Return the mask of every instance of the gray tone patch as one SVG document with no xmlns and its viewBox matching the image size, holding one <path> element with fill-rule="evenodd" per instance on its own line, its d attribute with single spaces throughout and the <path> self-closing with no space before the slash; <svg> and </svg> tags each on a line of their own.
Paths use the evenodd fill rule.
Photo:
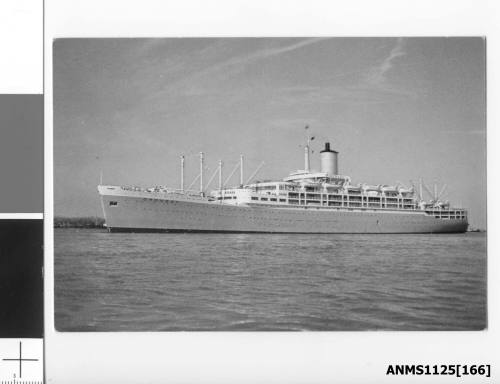
<svg viewBox="0 0 500 384">
<path fill-rule="evenodd" d="M 0 178 L 1 182 L 0 193 L 0 213 L 23 213 L 34 212 L 43 212 L 43 98 L 42 94 L 24 95 L 5 95 L 0 95 Z"/>
</svg>

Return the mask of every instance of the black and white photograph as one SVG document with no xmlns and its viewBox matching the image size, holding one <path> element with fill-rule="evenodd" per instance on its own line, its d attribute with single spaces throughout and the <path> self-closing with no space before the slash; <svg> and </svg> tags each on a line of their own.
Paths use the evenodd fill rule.
<svg viewBox="0 0 500 384">
<path fill-rule="evenodd" d="M 56 330 L 60 332 L 217 331 L 477 331 L 487 330 L 486 103 L 486 39 L 482 37 L 322 37 L 118 38 L 57 38 L 52 44 L 53 98 L 54 316 Z"/>
</svg>

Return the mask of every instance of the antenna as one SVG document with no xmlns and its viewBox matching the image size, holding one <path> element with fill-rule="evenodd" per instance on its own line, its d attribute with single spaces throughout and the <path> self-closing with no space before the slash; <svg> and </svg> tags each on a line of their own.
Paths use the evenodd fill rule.
<svg viewBox="0 0 500 384">
<path fill-rule="evenodd" d="M 101 168 L 100 173 L 100 181 L 99 185 L 102 185 L 103 183 L 103 172 Z"/>
</svg>

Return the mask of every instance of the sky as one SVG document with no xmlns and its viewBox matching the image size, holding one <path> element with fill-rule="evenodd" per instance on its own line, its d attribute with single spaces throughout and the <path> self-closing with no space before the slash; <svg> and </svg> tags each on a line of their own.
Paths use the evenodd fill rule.
<svg viewBox="0 0 500 384">
<path fill-rule="evenodd" d="M 55 214 L 66 216 L 102 216 L 96 187 L 102 170 L 103 184 L 180 187 L 180 155 L 186 155 L 186 187 L 199 174 L 198 152 L 206 153 L 206 182 L 222 159 L 226 176 L 235 167 L 242 153 L 245 157 L 245 175 L 250 176 L 263 160 L 265 164 L 256 179 L 283 179 L 291 171 L 303 168 L 303 147 L 307 131 L 313 136 L 311 167 L 319 170 L 319 152 L 327 140 L 339 154 L 339 174 L 350 176 L 354 183 L 410 185 L 422 178 L 429 188 L 446 186 L 446 201 L 469 210 L 469 222 L 474 227 L 486 228 L 486 111 L 485 40 L 479 37 L 363 38 L 181 38 L 135 39 L 59 39 L 54 41 L 54 194 Z M 227 184 L 237 184 L 238 172 Z M 216 188 L 217 176 L 211 186 Z"/>
</svg>

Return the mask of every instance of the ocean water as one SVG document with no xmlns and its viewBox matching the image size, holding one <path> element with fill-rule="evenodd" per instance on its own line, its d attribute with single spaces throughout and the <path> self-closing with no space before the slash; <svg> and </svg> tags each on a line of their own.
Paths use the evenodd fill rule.
<svg viewBox="0 0 500 384">
<path fill-rule="evenodd" d="M 436 235 L 315 235 L 263 234 L 110 234 L 103 230 L 77 229 L 55 229 L 55 323 L 58 331 L 349 331 L 372 330 L 481 330 L 487 326 L 486 289 L 486 236 L 482 233 Z"/>
</svg>

